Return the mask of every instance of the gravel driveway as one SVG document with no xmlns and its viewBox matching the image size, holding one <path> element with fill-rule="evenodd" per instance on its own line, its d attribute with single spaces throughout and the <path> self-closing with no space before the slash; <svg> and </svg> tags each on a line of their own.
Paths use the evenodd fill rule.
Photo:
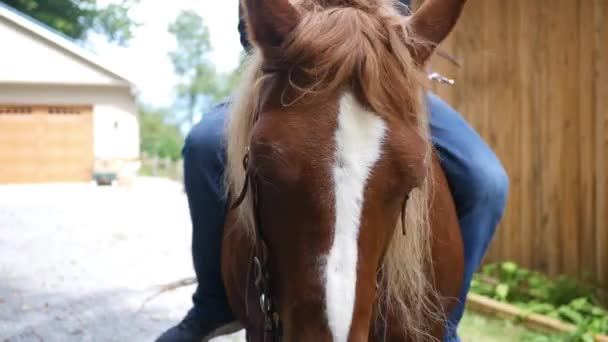
<svg viewBox="0 0 608 342">
<path fill-rule="evenodd" d="M 0 342 L 27 341 L 54 341 L 63 342 L 100 341 L 153 341 L 158 334 L 181 319 L 189 307 L 193 286 L 161 294 L 142 306 L 147 299 L 158 291 L 159 286 L 193 276 L 190 252 L 190 226 L 187 202 L 179 184 L 161 179 L 141 178 L 131 188 L 111 187 L 98 187 L 87 184 L 69 184 L 0 186 Z M 240 335 L 216 340 L 226 341 L 241 340 Z"/>
</svg>

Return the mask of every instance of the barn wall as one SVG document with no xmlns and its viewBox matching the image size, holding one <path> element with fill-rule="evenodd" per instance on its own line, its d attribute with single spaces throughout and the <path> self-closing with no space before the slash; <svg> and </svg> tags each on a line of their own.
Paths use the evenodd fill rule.
<svg viewBox="0 0 608 342">
<path fill-rule="evenodd" d="M 514 260 L 527 266 L 553 274 L 590 275 L 608 287 L 608 187 L 608 2 L 604 0 L 469 0 L 464 14 L 455 30 L 443 47 L 462 62 L 462 68 L 457 68 L 441 58 L 434 58 L 433 68 L 458 81 L 455 87 L 434 85 L 434 90 L 461 112 L 495 150 L 510 175 L 511 187 L 507 210 L 487 261 Z"/>
</svg>

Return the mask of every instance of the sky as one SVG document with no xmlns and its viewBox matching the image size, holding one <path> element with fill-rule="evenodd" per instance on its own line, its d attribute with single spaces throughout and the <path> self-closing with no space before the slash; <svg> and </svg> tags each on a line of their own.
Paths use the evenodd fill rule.
<svg viewBox="0 0 608 342">
<path fill-rule="evenodd" d="M 210 32 L 211 41 L 214 51 L 211 58 L 219 71 L 225 72 L 234 69 L 238 64 L 241 47 L 237 30 L 238 20 L 238 0 L 142 0 L 132 11 L 132 18 L 143 25 L 135 31 L 135 37 L 125 49 L 106 42 L 103 37 L 93 36 L 89 42 L 95 53 L 130 79 L 135 83 L 139 93 L 140 100 L 148 104 L 156 106 L 169 106 L 172 102 L 172 93 L 177 80 L 167 53 L 175 47 L 175 41 L 172 35 L 167 32 L 168 25 L 177 17 L 180 10 L 192 9 L 201 15 Z M 116 0 L 97 1 L 101 5 L 118 1 Z"/>
</svg>

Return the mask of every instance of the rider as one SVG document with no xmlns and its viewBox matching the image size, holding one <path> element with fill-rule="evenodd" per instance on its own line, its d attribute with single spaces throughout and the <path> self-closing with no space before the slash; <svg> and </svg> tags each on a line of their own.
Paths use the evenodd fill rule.
<svg viewBox="0 0 608 342">
<path fill-rule="evenodd" d="M 193 227 L 192 253 L 198 286 L 193 296 L 193 306 L 181 323 L 165 332 L 156 342 L 199 342 L 217 328 L 235 320 L 227 301 L 221 275 L 221 250 L 224 220 L 228 207 L 225 199 L 222 178 L 225 163 L 224 128 L 228 105 L 224 102 L 205 115 L 199 123 L 193 127 L 186 139 L 183 151 L 185 185 Z M 503 214 L 508 194 L 508 176 L 496 156 L 477 133 L 465 121 L 462 116 L 434 94 L 427 94 L 427 103 L 433 144 L 438 152 L 453 195 L 462 232 L 465 261 L 464 283 L 458 307 L 450 314 L 445 341 L 459 341 L 456 330 L 464 311 L 464 305 L 473 274 L 479 266 Z M 239 24 L 241 41 L 246 50 L 250 48 L 242 19 Z M 409 5 L 409 0 L 400 0 L 404 5 Z"/>
</svg>

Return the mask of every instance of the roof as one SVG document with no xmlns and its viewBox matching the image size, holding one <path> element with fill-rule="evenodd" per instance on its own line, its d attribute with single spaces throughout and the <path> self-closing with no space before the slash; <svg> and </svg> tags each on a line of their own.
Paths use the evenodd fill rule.
<svg viewBox="0 0 608 342">
<path fill-rule="evenodd" d="M 1 2 L 0 3 L 0 17 L 37 36 L 57 47 L 87 62 L 118 79 L 133 87 L 135 83 L 122 73 L 104 62 L 99 56 L 84 48 L 77 43 L 72 39 L 37 20 Z"/>
</svg>

